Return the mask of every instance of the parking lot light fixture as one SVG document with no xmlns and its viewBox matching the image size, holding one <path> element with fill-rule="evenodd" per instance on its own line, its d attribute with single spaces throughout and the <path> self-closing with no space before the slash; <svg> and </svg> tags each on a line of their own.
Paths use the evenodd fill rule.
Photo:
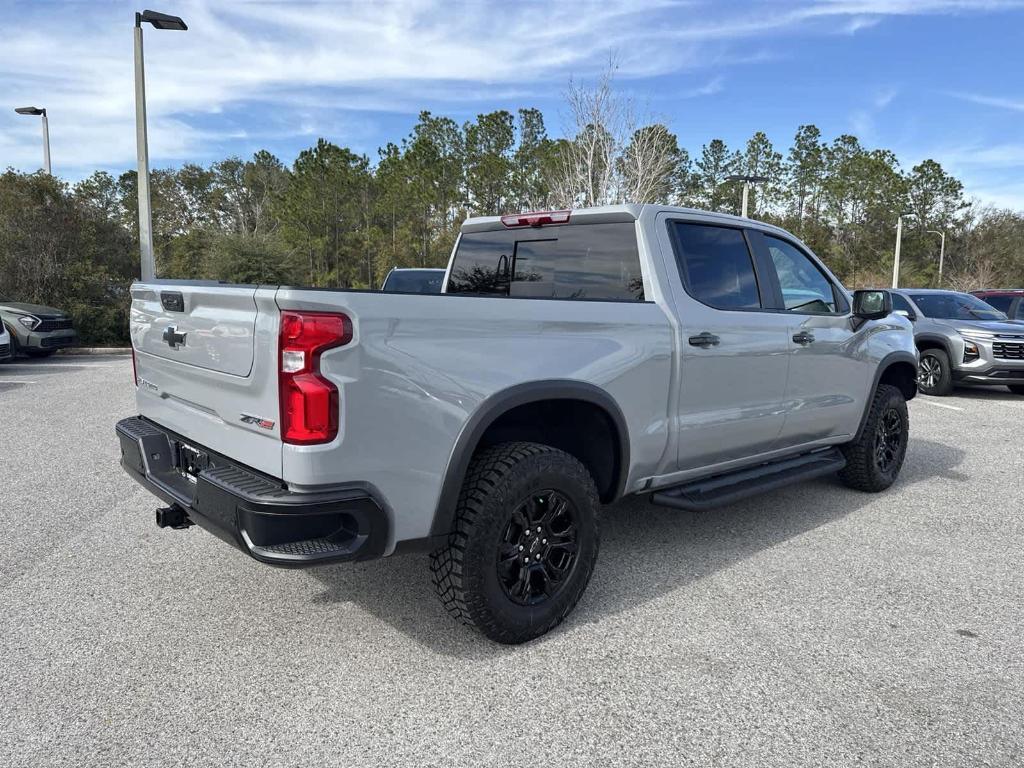
<svg viewBox="0 0 1024 768">
<path fill-rule="evenodd" d="M 766 177 L 761 176 L 743 175 L 734 174 L 726 177 L 724 181 L 743 181 L 741 213 L 742 218 L 747 218 L 749 193 L 752 184 L 766 182 L 770 179 Z"/>
<path fill-rule="evenodd" d="M 942 288 L 942 280 L 944 260 L 945 231 L 936 230 L 927 230 L 928 233 L 939 235 L 941 239 L 940 242 L 939 267 L 938 272 L 938 280 L 937 287 Z"/>
<path fill-rule="evenodd" d="M 40 108 L 33 106 L 15 108 L 15 112 L 22 115 L 41 116 L 42 120 L 43 149 L 44 155 L 44 163 L 43 168 L 48 175 L 52 175 L 51 168 L 50 152 L 48 130 L 48 120 L 46 108 Z"/>
<path fill-rule="evenodd" d="M 141 259 L 141 276 L 144 281 L 155 278 L 155 263 L 152 239 L 152 223 L 146 115 L 142 23 L 147 23 L 159 30 L 185 31 L 188 27 L 181 18 L 149 10 L 135 14 L 134 43 L 134 57 L 138 177 L 138 224 Z"/>
<path fill-rule="evenodd" d="M 893 270 L 892 288 L 897 290 L 899 279 L 901 251 L 902 231 L 903 226 L 902 224 L 903 218 L 914 215 L 912 213 L 904 212 L 899 215 L 897 219 L 897 228 Z"/>
</svg>

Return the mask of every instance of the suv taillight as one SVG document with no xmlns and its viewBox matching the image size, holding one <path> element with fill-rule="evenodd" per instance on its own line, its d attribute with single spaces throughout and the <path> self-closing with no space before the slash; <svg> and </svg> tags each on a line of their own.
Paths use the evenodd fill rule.
<svg viewBox="0 0 1024 768">
<path fill-rule="evenodd" d="M 329 313 L 282 311 L 279 338 L 279 385 L 281 438 L 285 443 L 305 445 L 330 442 L 338 434 L 339 406 L 339 394 L 336 386 L 320 373 L 320 356 L 323 351 L 346 344 L 352 339 L 352 322 L 346 315 Z"/>
</svg>

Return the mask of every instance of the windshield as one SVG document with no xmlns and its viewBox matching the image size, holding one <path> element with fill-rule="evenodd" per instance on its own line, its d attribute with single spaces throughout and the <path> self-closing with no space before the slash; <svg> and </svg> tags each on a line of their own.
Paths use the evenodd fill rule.
<svg viewBox="0 0 1024 768">
<path fill-rule="evenodd" d="M 948 293 L 925 294 L 921 293 L 911 293 L 910 296 L 921 311 L 927 317 L 938 319 L 963 320 L 987 320 L 991 321 L 1006 320 L 1007 316 L 1002 312 L 982 300 L 968 294 Z"/>
<path fill-rule="evenodd" d="M 422 293 L 440 293 L 445 270 L 410 270 L 392 271 L 387 278 L 382 290 L 389 292 Z"/>
</svg>

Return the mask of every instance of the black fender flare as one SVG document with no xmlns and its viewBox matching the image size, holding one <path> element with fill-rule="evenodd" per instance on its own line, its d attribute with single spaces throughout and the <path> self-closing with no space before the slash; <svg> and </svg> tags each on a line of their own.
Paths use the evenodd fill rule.
<svg viewBox="0 0 1024 768">
<path fill-rule="evenodd" d="M 883 357 L 876 368 L 872 384 L 868 392 L 864 410 L 854 441 L 859 440 L 864 430 L 879 383 L 886 370 L 896 363 L 910 363 L 916 372 L 918 364 L 917 357 L 909 351 L 899 350 L 890 353 Z"/>
<path fill-rule="evenodd" d="M 619 445 L 619 454 L 615 468 L 614 499 L 622 496 L 630 464 L 630 446 L 627 422 L 617 402 L 607 391 L 595 385 L 576 380 L 546 380 L 519 384 L 500 391 L 486 398 L 470 416 L 457 438 L 447 465 L 430 531 L 430 538 L 448 535 L 453 528 L 457 501 L 470 462 L 477 446 L 488 428 L 501 416 L 512 409 L 526 404 L 548 400 L 579 400 L 598 406 L 610 417 Z"/>
<path fill-rule="evenodd" d="M 914 341 L 919 350 L 919 342 L 929 342 L 937 344 L 945 351 L 952 361 L 953 355 L 952 348 L 948 339 L 939 334 L 927 333 L 915 335 Z"/>
</svg>

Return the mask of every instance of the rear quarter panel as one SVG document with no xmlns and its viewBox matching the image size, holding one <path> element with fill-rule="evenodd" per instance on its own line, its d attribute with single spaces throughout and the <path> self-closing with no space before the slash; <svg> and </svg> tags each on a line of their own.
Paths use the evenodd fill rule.
<svg viewBox="0 0 1024 768">
<path fill-rule="evenodd" d="M 508 299 L 444 295 L 413 295 L 280 289 L 276 300 L 281 310 L 343 311 L 353 319 L 354 339 L 349 345 L 323 353 L 320 367 L 340 390 L 341 423 L 338 439 L 324 446 L 283 446 L 282 477 L 294 489 L 356 480 L 375 488 L 391 508 L 395 540 L 418 538 L 429 533 L 444 476 L 459 434 L 484 400 L 510 387 L 530 382 L 560 380 L 587 382 L 606 390 L 619 404 L 630 430 L 631 465 L 626 491 L 634 479 L 652 474 L 662 460 L 667 444 L 669 388 L 672 362 L 672 335 L 664 311 L 656 303 Z"/>
</svg>

